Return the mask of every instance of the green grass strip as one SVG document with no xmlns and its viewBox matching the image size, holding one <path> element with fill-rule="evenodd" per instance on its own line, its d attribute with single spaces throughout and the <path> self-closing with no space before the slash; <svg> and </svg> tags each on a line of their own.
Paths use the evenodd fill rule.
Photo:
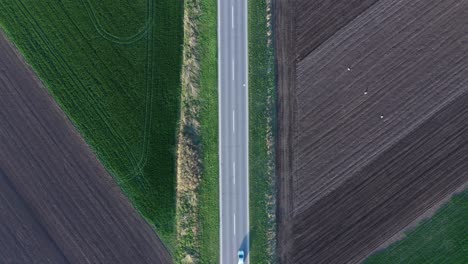
<svg viewBox="0 0 468 264">
<path fill-rule="evenodd" d="M 268 19 L 270 1 L 260 0 L 249 0 L 248 5 L 249 71 L 249 104 L 250 124 L 249 155 L 250 177 L 250 262 L 255 263 L 274 263 L 275 232 L 274 175 L 274 149 L 273 131 L 275 116 L 275 91 L 273 46 L 271 42 L 271 26 Z"/>
<path fill-rule="evenodd" d="M 201 127 L 200 131 L 202 147 L 202 154 L 203 172 L 200 187 L 200 263 L 218 263 L 219 257 L 219 176 L 218 141 L 218 102 L 217 43 L 217 0 L 201 0 L 201 7 L 202 13 L 200 17 L 199 31 L 200 71 L 200 103 L 201 107 L 200 118 Z"/>
</svg>

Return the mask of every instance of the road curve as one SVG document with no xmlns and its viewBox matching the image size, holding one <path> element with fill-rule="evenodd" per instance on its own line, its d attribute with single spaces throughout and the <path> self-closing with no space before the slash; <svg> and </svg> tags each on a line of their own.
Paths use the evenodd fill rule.
<svg viewBox="0 0 468 264">
<path fill-rule="evenodd" d="M 218 0 L 218 47 L 219 127 L 220 195 L 220 264 L 238 263 L 238 258 L 237 254 L 239 250 L 244 250 L 246 257 L 245 263 L 248 263 L 249 249 L 249 201 L 248 128 L 248 56 L 247 33 L 247 0 Z"/>
</svg>

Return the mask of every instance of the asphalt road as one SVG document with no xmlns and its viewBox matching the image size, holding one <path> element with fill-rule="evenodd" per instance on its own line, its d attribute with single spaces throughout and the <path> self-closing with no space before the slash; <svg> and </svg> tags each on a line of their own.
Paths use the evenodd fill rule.
<svg viewBox="0 0 468 264">
<path fill-rule="evenodd" d="M 249 235 L 249 199 L 248 192 L 249 188 L 248 175 L 248 90 L 247 72 L 248 67 L 247 46 L 247 0 L 218 0 L 218 46 L 219 95 L 220 173 L 220 217 L 221 221 L 220 232 L 220 256 L 222 264 L 237 263 L 238 259 L 237 254 L 238 250 L 243 250 L 246 255 L 246 263 L 248 263 Z"/>
</svg>

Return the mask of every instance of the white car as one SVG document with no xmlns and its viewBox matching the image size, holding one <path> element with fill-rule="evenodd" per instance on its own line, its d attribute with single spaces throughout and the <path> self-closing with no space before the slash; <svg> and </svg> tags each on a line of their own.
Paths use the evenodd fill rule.
<svg viewBox="0 0 468 264">
<path fill-rule="evenodd" d="M 243 250 L 239 250 L 238 253 L 238 264 L 244 264 L 245 256 L 244 252 Z"/>
</svg>

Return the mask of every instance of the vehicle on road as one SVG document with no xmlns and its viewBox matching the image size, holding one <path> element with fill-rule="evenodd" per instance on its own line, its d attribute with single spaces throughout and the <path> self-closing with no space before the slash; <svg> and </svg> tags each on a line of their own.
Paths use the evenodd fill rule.
<svg viewBox="0 0 468 264">
<path fill-rule="evenodd" d="M 245 255 L 243 250 L 239 250 L 238 253 L 238 264 L 244 264 Z"/>
</svg>

